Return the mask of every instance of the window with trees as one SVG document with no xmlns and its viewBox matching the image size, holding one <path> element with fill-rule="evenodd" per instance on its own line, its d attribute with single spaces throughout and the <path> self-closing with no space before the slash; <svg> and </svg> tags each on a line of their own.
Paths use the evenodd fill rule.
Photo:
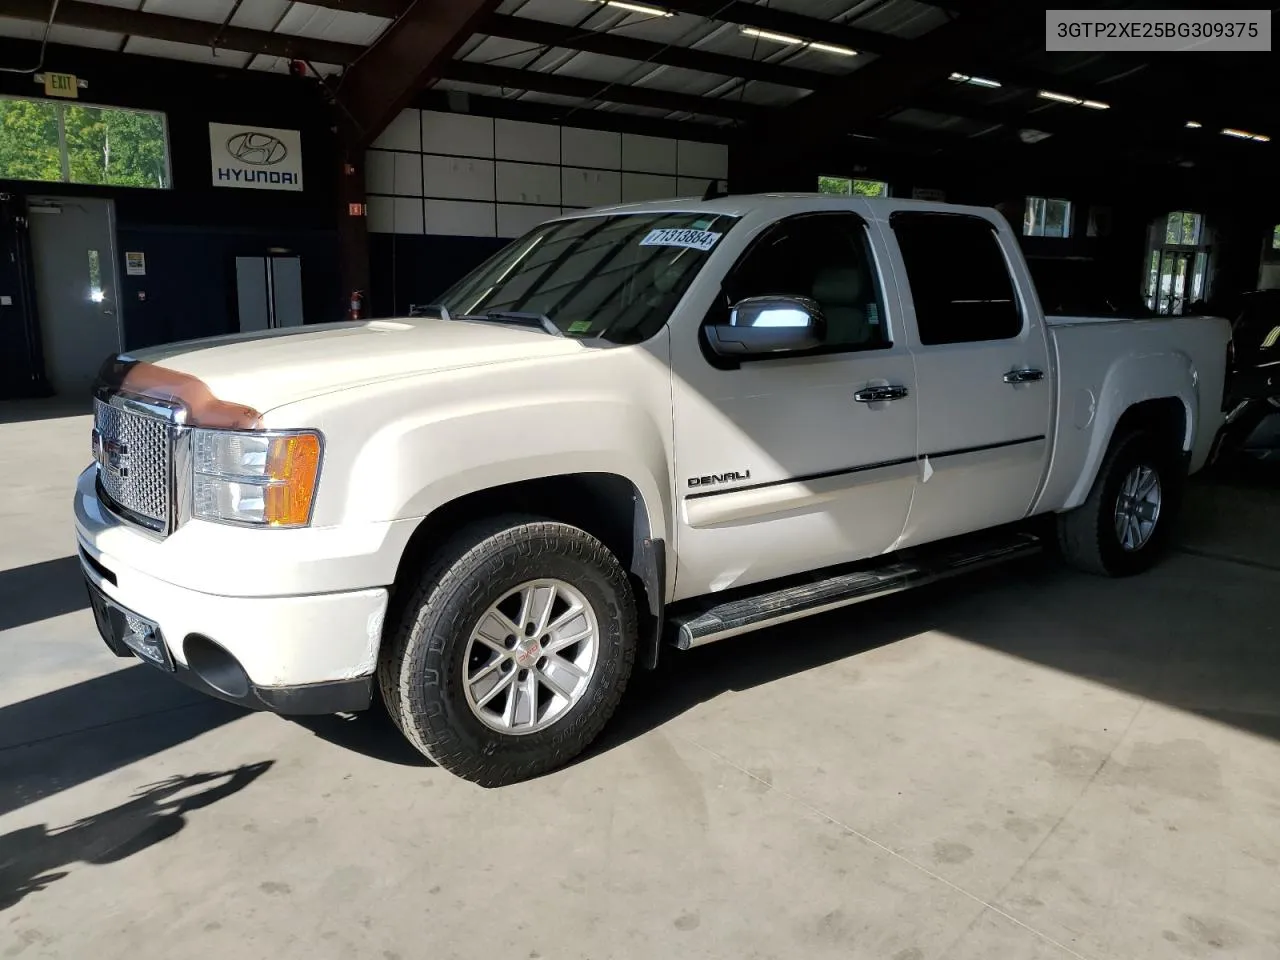
<svg viewBox="0 0 1280 960">
<path fill-rule="evenodd" d="M 880 180 L 819 176 L 819 192 L 824 194 L 848 196 L 885 197 L 889 195 L 888 183 Z"/>
<path fill-rule="evenodd" d="M 1169 213 L 1167 221 L 1165 243 L 1171 245 L 1198 246 L 1201 242 L 1202 220 L 1201 214 L 1184 211 Z"/>
<path fill-rule="evenodd" d="M 0 179 L 165 189 L 171 187 L 166 121 L 162 113 L 36 99 L 0 97 Z"/>
<path fill-rule="evenodd" d="M 1055 198 L 1027 197 L 1024 212 L 1023 235 L 1028 236 L 1066 238 L 1071 236 L 1071 204 L 1069 200 Z"/>
<path fill-rule="evenodd" d="M 1271 243 L 1271 248 L 1275 250 L 1280 250 L 1280 224 L 1274 226 Z"/>
</svg>

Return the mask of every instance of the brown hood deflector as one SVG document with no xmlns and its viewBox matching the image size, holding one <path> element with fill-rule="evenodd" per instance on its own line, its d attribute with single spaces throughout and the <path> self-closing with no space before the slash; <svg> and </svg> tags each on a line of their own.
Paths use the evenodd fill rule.
<svg viewBox="0 0 1280 960">
<path fill-rule="evenodd" d="M 124 355 L 108 358 L 100 369 L 94 394 L 104 391 L 124 393 L 169 404 L 179 404 L 186 412 L 186 424 L 193 426 L 228 429 L 257 429 L 261 427 L 262 414 L 253 408 L 218 399 L 204 382 L 194 376 L 147 362 L 134 360 Z"/>
</svg>

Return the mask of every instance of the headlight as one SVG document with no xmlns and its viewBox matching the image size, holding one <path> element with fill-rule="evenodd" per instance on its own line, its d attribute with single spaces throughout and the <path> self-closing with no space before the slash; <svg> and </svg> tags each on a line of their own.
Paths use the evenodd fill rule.
<svg viewBox="0 0 1280 960">
<path fill-rule="evenodd" d="M 321 437 L 315 431 L 278 431 L 266 433 L 194 429 L 192 441 L 193 476 L 192 513 L 200 519 L 276 527 L 300 527 L 309 524 L 321 459 Z"/>
</svg>

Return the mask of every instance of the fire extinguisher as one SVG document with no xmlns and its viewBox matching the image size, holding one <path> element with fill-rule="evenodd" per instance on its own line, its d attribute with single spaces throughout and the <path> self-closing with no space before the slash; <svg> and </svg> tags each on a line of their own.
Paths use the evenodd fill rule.
<svg viewBox="0 0 1280 960">
<path fill-rule="evenodd" d="M 350 305 L 348 317 L 349 320 L 360 320 L 362 315 L 364 294 L 359 290 L 353 290 L 350 299 Z"/>
</svg>

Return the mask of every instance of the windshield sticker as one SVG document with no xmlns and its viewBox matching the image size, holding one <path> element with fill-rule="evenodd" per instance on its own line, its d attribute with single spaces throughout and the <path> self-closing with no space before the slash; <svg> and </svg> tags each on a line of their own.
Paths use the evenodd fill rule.
<svg viewBox="0 0 1280 960">
<path fill-rule="evenodd" d="M 591 320 L 579 320 L 570 324 L 567 333 L 583 333 L 588 332 L 591 328 Z"/>
<path fill-rule="evenodd" d="M 704 251 L 712 250 L 723 234 L 697 229 L 675 228 L 653 229 L 640 243 L 641 246 L 665 246 L 689 248 Z"/>
</svg>

